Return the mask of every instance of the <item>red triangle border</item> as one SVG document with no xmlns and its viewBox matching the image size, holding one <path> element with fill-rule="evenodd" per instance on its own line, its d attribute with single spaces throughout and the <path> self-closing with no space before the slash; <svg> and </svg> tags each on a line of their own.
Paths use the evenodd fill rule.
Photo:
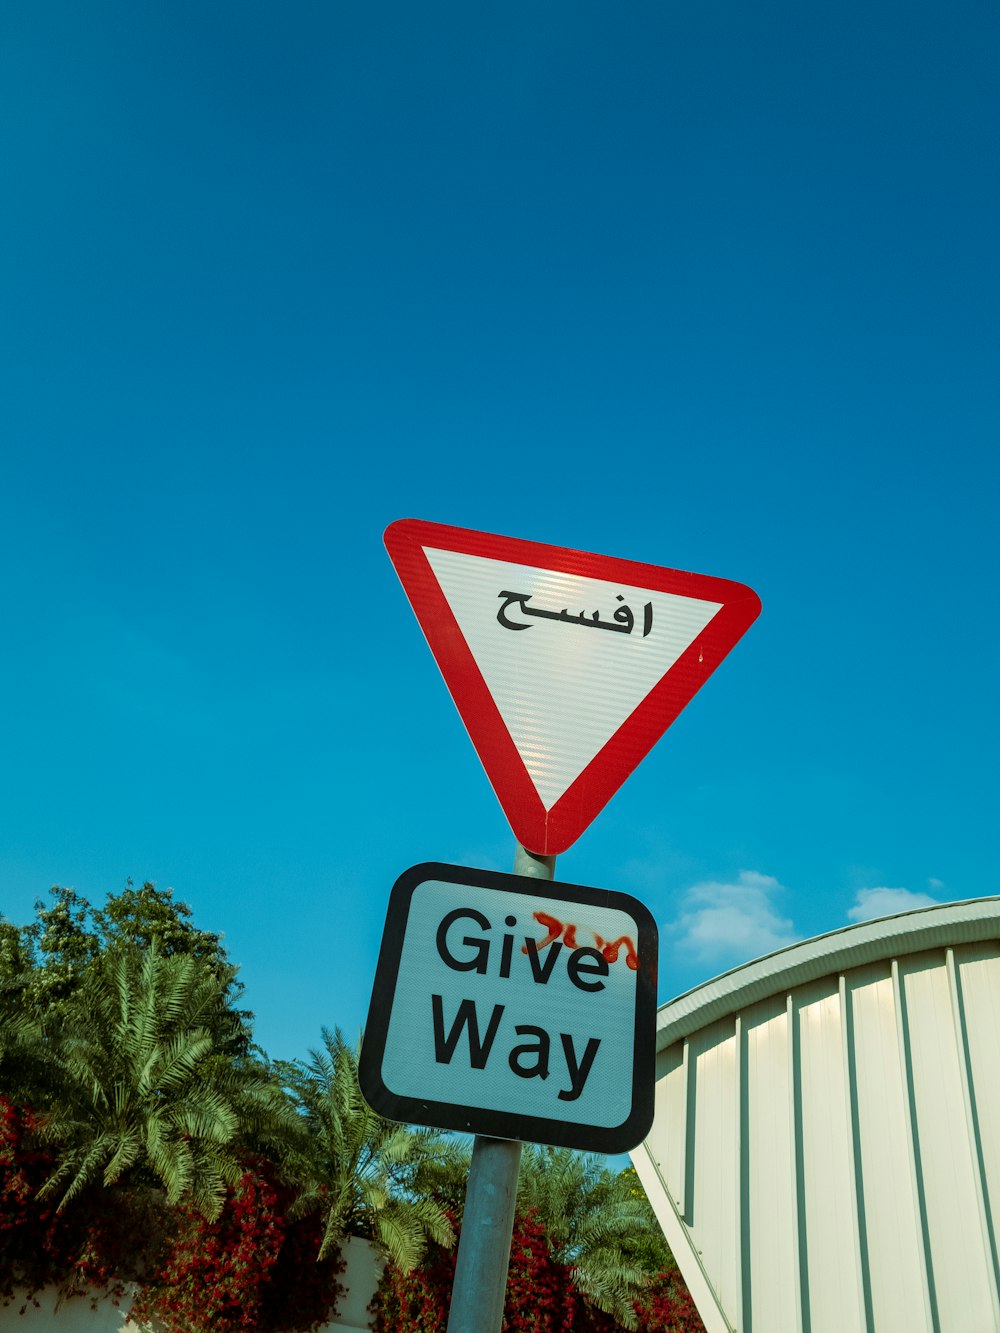
<svg viewBox="0 0 1000 1333">
<path fill-rule="evenodd" d="M 733 581 L 414 519 L 393 522 L 383 535 L 386 548 L 438 666 L 518 842 L 537 855 L 558 855 L 574 843 L 760 614 L 761 600 L 749 587 Z M 550 810 L 546 811 L 424 552 L 426 547 L 719 602 L 720 610 L 585 768 Z"/>
</svg>

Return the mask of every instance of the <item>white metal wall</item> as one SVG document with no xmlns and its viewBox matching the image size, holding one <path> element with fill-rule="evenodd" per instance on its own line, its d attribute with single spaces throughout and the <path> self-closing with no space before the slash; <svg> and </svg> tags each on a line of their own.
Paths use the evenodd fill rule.
<svg viewBox="0 0 1000 1333">
<path fill-rule="evenodd" d="M 632 1157 L 711 1333 L 999 1333 L 1000 1267 L 992 1205 L 1000 1200 L 1000 898 L 931 908 L 853 927 L 765 958 L 664 1006 L 659 1013 L 656 1117 L 652 1132 Z"/>
</svg>

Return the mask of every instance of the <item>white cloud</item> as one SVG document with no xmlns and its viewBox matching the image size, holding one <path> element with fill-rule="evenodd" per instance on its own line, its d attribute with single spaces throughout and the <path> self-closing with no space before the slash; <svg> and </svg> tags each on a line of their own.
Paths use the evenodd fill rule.
<svg viewBox="0 0 1000 1333">
<path fill-rule="evenodd" d="M 706 881 L 695 884 L 683 894 L 677 919 L 665 927 L 676 946 L 692 953 L 699 961 L 737 965 L 796 942 L 800 937 L 792 921 L 780 915 L 774 901 L 785 891 L 776 878 L 751 871 L 741 871 L 735 882 Z"/>
<path fill-rule="evenodd" d="M 860 889 L 856 895 L 855 905 L 847 911 L 848 919 L 854 922 L 860 922 L 934 905 L 938 901 L 926 893 L 910 891 L 904 888 L 875 887 Z"/>
</svg>

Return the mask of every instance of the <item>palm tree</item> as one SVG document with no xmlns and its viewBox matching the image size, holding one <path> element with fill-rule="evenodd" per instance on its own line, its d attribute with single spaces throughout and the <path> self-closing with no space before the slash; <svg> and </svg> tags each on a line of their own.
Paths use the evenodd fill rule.
<svg viewBox="0 0 1000 1333">
<path fill-rule="evenodd" d="M 646 1197 L 636 1194 L 626 1177 L 609 1172 L 600 1158 L 560 1148 L 526 1144 L 519 1179 L 518 1204 L 520 1212 L 533 1212 L 544 1228 L 551 1254 L 572 1270 L 576 1285 L 594 1304 L 629 1329 L 636 1326 L 632 1304 L 652 1276 L 640 1242 L 657 1225 Z"/>
<path fill-rule="evenodd" d="M 250 1061 L 236 1061 L 223 1050 L 228 1035 L 221 1020 L 220 979 L 204 962 L 190 955 L 163 956 L 155 944 L 146 949 L 131 946 L 104 953 L 84 971 L 71 1005 L 60 1015 L 50 1034 L 58 1056 L 53 1101 L 42 1123 L 42 1136 L 54 1146 L 57 1167 L 42 1189 L 42 1195 L 58 1195 L 60 1210 L 98 1179 L 109 1186 L 130 1175 L 152 1175 L 164 1188 L 168 1204 L 186 1199 L 210 1219 L 219 1216 L 227 1186 L 236 1185 L 242 1173 L 239 1148 L 247 1135 L 270 1136 L 297 1131 L 296 1116 L 280 1088 Z M 234 1014 L 231 1021 L 234 1035 L 240 1019 Z"/>
<path fill-rule="evenodd" d="M 51 1048 L 45 1041 L 30 994 L 33 977 L 31 959 L 16 928 L 0 917 L 0 1084 L 6 1097 L 13 1101 L 37 1107 L 47 1102 L 51 1087 Z"/>
<path fill-rule="evenodd" d="M 455 1237 L 445 1208 L 423 1188 L 424 1179 L 434 1167 L 453 1160 L 462 1150 L 437 1132 L 393 1123 L 377 1115 L 364 1101 L 358 1081 L 358 1055 L 339 1032 L 322 1029 L 323 1049 L 310 1051 L 310 1060 L 280 1067 L 299 1105 L 308 1137 L 308 1148 L 296 1165 L 302 1191 L 298 1205 L 300 1212 L 319 1207 L 325 1212 L 323 1237 L 319 1254 L 321 1260 L 349 1234 L 365 1235 L 404 1272 L 410 1271 L 423 1255 L 428 1239 L 450 1247 Z"/>
</svg>

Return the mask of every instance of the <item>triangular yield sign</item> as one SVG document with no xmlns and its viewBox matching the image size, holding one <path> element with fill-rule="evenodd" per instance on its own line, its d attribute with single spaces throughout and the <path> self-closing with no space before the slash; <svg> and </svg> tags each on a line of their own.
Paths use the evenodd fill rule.
<svg viewBox="0 0 1000 1333">
<path fill-rule="evenodd" d="M 760 613 L 760 600 L 750 588 L 736 582 L 416 520 L 399 520 L 385 531 L 386 548 L 515 836 L 531 852 L 547 855 L 559 854 L 576 840 Z"/>
</svg>

